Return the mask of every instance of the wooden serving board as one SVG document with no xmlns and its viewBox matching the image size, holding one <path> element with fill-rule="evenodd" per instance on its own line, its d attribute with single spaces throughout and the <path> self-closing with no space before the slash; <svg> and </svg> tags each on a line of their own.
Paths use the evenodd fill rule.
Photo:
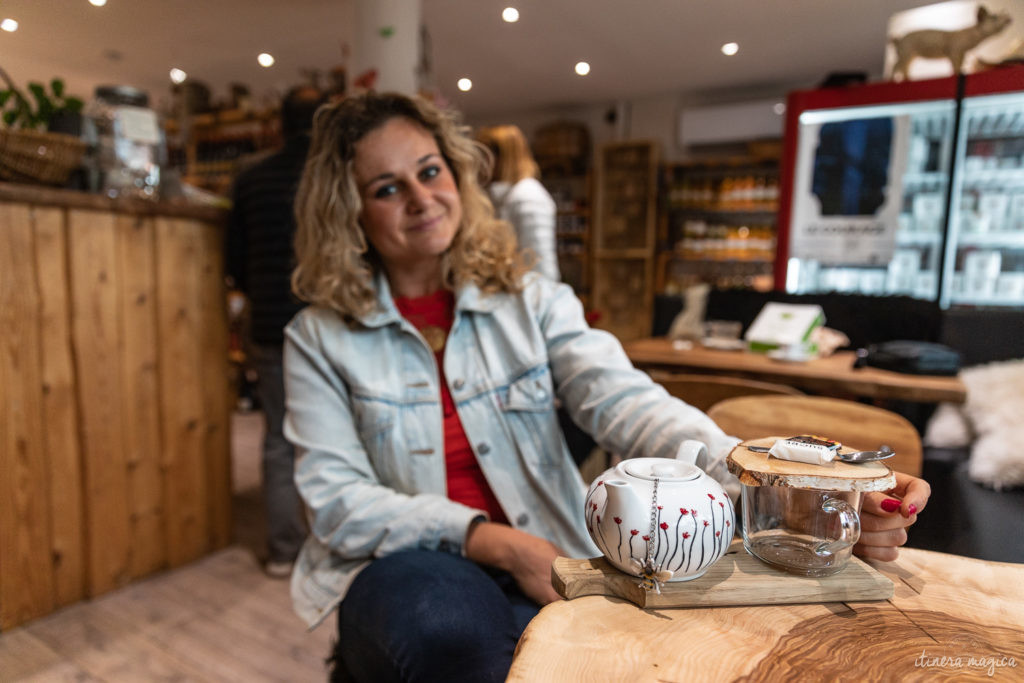
<svg viewBox="0 0 1024 683">
<path fill-rule="evenodd" d="M 624 599 L 644 608 L 756 605 L 885 600 L 893 596 L 893 581 L 854 556 L 843 570 L 833 576 L 817 578 L 792 575 L 772 568 L 756 559 L 744 550 L 741 540 L 735 539 L 724 557 L 709 568 L 702 577 L 688 581 L 663 584 L 660 594 L 640 587 L 640 579 L 617 570 L 602 557 L 587 559 L 557 558 L 552 565 L 552 580 L 555 590 L 566 600 L 589 595 L 605 595 Z"/>
<path fill-rule="evenodd" d="M 727 457 L 727 465 L 730 472 L 738 477 L 741 483 L 748 486 L 767 486 L 822 489 L 832 491 L 856 491 L 863 492 L 891 490 L 895 486 L 895 476 L 890 468 L 882 461 L 859 463 L 848 463 L 837 459 L 825 465 L 813 464 L 784 460 L 771 456 L 767 453 L 749 450 L 748 445 L 771 447 L 780 437 L 767 437 L 746 441 L 736 446 Z M 840 452 L 851 452 L 856 450 L 843 446 Z"/>
</svg>

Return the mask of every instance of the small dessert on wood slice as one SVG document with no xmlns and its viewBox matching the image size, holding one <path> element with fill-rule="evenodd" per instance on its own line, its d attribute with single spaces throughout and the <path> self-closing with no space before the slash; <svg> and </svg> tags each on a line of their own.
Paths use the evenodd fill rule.
<svg viewBox="0 0 1024 683">
<path fill-rule="evenodd" d="M 783 460 L 772 456 L 767 453 L 750 450 L 747 446 L 771 447 L 776 441 L 786 437 L 765 437 L 744 442 L 736 446 L 726 459 L 729 471 L 740 479 L 741 483 L 748 486 L 770 486 L 856 492 L 887 491 L 895 486 L 895 474 L 884 462 L 847 463 L 837 459 L 823 465 Z M 841 452 L 852 452 L 856 449 L 841 447 Z"/>
</svg>

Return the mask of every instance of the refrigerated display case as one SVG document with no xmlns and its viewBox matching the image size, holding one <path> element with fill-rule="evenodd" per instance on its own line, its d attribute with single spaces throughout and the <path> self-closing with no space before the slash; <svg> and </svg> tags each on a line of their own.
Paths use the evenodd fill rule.
<svg viewBox="0 0 1024 683">
<path fill-rule="evenodd" d="M 987 72 L 969 77 L 965 85 L 954 171 L 946 259 L 949 264 L 940 302 L 944 306 L 955 305 L 1024 306 L 1024 68 L 1013 69 L 1017 92 L 1006 92 L 1002 71 Z"/>
<path fill-rule="evenodd" d="M 1008 67 L 970 76 L 791 93 L 788 102 L 776 262 L 776 288 L 793 293 L 847 292 L 883 295 L 905 295 L 939 302 L 944 307 L 959 305 L 1024 307 L 1024 67 Z"/>
</svg>

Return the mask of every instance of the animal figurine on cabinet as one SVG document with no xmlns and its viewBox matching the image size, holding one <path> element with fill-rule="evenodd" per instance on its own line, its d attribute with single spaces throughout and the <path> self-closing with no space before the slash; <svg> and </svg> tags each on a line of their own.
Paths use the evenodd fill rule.
<svg viewBox="0 0 1024 683">
<path fill-rule="evenodd" d="M 977 24 L 966 28 L 952 31 L 932 29 L 918 30 L 890 40 L 896 52 L 896 59 L 892 74 L 893 80 L 907 80 L 910 63 L 916 58 L 937 59 L 947 58 L 952 66 L 954 73 L 958 75 L 963 71 L 966 54 L 987 39 L 1004 30 L 1011 23 L 1011 17 L 1005 12 L 996 13 L 990 12 L 980 4 L 977 13 Z"/>
</svg>

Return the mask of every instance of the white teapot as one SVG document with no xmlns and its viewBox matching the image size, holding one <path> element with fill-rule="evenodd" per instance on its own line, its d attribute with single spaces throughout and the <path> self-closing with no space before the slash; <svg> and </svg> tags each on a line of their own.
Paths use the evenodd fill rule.
<svg viewBox="0 0 1024 683">
<path fill-rule="evenodd" d="M 710 566 L 726 553 L 735 530 L 735 514 L 731 500 L 719 483 L 694 464 L 700 456 L 706 457 L 707 447 L 699 441 L 690 440 L 683 442 L 676 459 L 656 458 L 638 458 L 625 460 L 597 477 L 589 488 L 585 503 L 585 521 L 591 537 L 608 561 L 620 571 L 659 582 L 691 580 L 704 574 Z"/>
</svg>

